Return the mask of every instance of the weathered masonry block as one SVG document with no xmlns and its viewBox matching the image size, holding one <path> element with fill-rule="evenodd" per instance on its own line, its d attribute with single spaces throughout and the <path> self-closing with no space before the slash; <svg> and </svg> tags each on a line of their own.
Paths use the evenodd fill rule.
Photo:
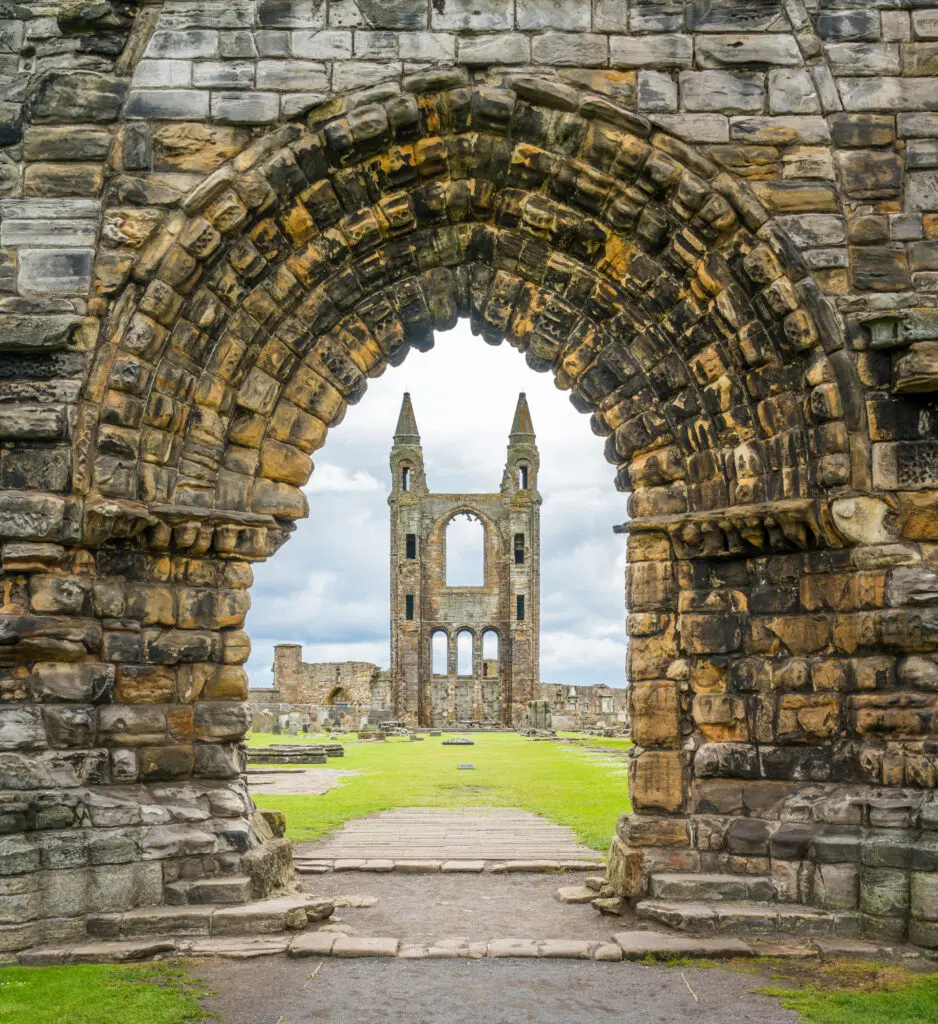
<svg viewBox="0 0 938 1024">
<path fill-rule="evenodd" d="M 629 503 L 627 592 L 635 810 L 613 841 L 609 880 L 618 894 L 640 900 L 661 873 L 758 874 L 778 899 L 821 907 L 834 927 L 938 947 L 935 907 L 938 734 L 938 140 L 938 8 L 739 0 L 718 3 L 358 0 L 170 0 L 145 4 L 16 6 L 4 15 L 0 123 L 0 547 L 4 580 L 0 644 L 0 954 L 84 934 L 112 912 L 187 898 L 192 883 L 217 876 L 241 900 L 289 884 L 289 852 L 258 819 L 240 776 L 251 563 L 273 556 L 308 509 L 303 492 L 315 452 L 374 377 L 464 317 L 486 343 L 509 342 L 589 415 Z"/>
</svg>

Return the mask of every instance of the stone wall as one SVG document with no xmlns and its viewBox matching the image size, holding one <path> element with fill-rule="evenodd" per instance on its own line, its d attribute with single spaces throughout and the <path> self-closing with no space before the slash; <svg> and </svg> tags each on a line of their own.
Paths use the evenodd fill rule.
<svg viewBox="0 0 938 1024">
<path fill-rule="evenodd" d="M 628 712 L 629 696 L 627 688 L 615 688 L 600 684 L 578 685 L 540 683 L 537 689 L 536 699 L 549 702 L 555 730 L 609 728 L 619 731 L 628 731 L 629 725 Z"/>
<path fill-rule="evenodd" d="M 312 714 L 336 704 L 349 705 L 348 711 L 357 723 L 359 718 L 372 710 L 390 710 L 390 681 L 387 671 L 374 664 L 361 662 L 307 663 L 302 661 L 302 646 L 298 644 L 281 644 L 275 646 L 273 671 L 274 693 L 278 702 L 306 707 Z M 251 699 L 263 691 L 251 690 Z"/>
<path fill-rule="evenodd" d="M 785 898 L 835 905 L 855 929 L 938 946 L 935 918 L 938 466 L 938 226 L 938 8 L 893 2 L 806 7 L 798 0 L 553 3 L 542 0 L 401 0 L 173 0 L 151 4 L 14 6 L 2 24 L 0 152 L 0 521 L 4 580 L 0 648 L 0 952 L 80 931 L 90 913 L 168 898 L 181 872 L 250 875 L 261 892 L 277 881 L 278 849 L 253 824 L 237 747 L 247 724 L 244 621 L 253 562 L 273 555 L 305 512 L 311 456 L 373 377 L 464 317 L 489 344 L 508 340 L 588 413 L 629 503 L 627 583 L 634 809 L 614 843 L 611 877 L 619 893 L 641 895 L 659 868 L 771 872 Z"/>
</svg>

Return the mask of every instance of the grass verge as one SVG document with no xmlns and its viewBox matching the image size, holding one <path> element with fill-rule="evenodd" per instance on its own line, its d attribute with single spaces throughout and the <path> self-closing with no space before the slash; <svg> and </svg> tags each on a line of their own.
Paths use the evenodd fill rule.
<svg viewBox="0 0 938 1024">
<path fill-rule="evenodd" d="M 36 969 L 16 967 L 0 968 L 0 1024 L 184 1024 L 211 1019 L 200 1007 L 198 1000 L 206 994 L 198 983 L 193 981 L 180 965 L 151 964 L 130 966 L 80 965 Z"/>
<path fill-rule="evenodd" d="M 329 766 L 361 771 L 363 775 L 346 778 L 340 786 L 321 796 L 255 795 L 259 805 L 286 812 L 289 839 L 309 842 L 355 818 L 399 807 L 512 807 L 531 811 L 572 828 L 582 843 L 596 850 L 606 851 L 619 815 L 629 809 L 625 763 L 579 745 L 527 740 L 513 733 L 474 733 L 474 746 L 442 746 L 442 737 L 427 737 L 422 743 L 393 738 L 383 743 L 345 741 L 345 757 Z M 253 734 L 249 739 L 250 745 L 268 745 L 275 737 Z M 464 762 L 476 766 L 471 771 L 457 768 Z"/>
<path fill-rule="evenodd" d="M 920 974 L 899 966 L 863 961 L 836 960 L 811 966 L 787 964 L 776 966 L 772 975 L 774 980 L 792 981 L 798 987 L 773 986 L 757 989 L 760 994 L 777 998 L 785 1008 L 796 1011 L 808 1024 L 936 1024 L 938 1020 L 938 974 Z"/>
</svg>

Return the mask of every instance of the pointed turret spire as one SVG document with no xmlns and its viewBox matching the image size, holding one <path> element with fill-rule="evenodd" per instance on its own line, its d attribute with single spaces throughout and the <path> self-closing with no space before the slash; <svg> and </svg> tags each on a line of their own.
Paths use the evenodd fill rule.
<svg viewBox="0 0 938 1024">
<path fill-rule="evenodd" d="M 531 415 L 528 407 L 525 392 L 519 394 L 509 437 L 506 465 L 501 486 L 502 493 L 528 492 L 536 497 L 537 475 L 539 467 L 539 458 Z"/>
<path fill-rule="evenodd" d="M 523 441 L 534 442 L 534 429 L 525 393 L 520 392 L 510 433 L 510 442 Z"/>
<path fill-rule="evenodd" d="M 405 392 L 403 398 L 394 438 L 394 444 L 420 444 L 420 437 L 409 392 Z"/>
</svg>

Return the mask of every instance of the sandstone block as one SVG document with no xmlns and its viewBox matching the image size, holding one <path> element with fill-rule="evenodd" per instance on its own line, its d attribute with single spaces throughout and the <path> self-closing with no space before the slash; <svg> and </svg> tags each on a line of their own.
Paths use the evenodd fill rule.
<svg viewBox="0 0 938 1024">
<path fill-rule="evenodd" d="M 613 67 L 633 67 L 686 68 L 691 66 L 693 58 L 693 41 L 691 36 L 669 33 L 658 35 L 654 34 L 638 36 L 614 36 L 610 38 L 610 62 Z"/>
<path fill-rule="evenodd" d="M 876 916 L 892 916 L 907 913 L 910 905 L 910 872 L 887 868 L 862 868 L 860 872 L 860 908 L 862 912 Z"/>
<path fill-rule="evenodd" d="M 750 112 L 760 112 L 763 108 L 765 92 L 765 80 L 762 74 L 751 72 L 703 71 L 682 71 L 679 80 L 683 108 L 688 111 L 712 111 L 735 114 Z"/>
<path fill-rule="evenodd" d="M 637 810 L 651 810 L 676 811 L 682 806 L 684 798 L 683 787 L 683 759 L 680 751 L 645 751 L 630 764 L 630 786 L 633 804 Z"/>
<path fill-rule="evenodd" d="M 677 684 L 666 681 L 634 683 L 631 695 L 632 728 L 634 741 L 642 746 L 661 747 L 678 746 L 680 739 Z"/>
<path fill-rule="evenodd" d="M 100 124 L 114 122 L 119 116 L 127 88 L 126 82 L 108 75 L 85 71 L 55 71 L 42 76 L 31 99 L 31 118 L 33 123 L 60 124 Z"/>
</svg>

